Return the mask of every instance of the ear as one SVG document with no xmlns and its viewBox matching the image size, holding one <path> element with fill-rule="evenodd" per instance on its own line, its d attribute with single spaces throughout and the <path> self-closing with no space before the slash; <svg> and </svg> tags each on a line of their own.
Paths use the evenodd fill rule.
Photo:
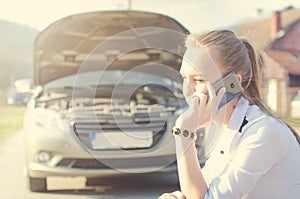
<svg viewBox="0 0 300 199">
<path fill-rule="evenodd" d="M 237 78 L 240 83 L 242 83 L 242 76 L 240 74 L 236 74 Z"/>
</svg>

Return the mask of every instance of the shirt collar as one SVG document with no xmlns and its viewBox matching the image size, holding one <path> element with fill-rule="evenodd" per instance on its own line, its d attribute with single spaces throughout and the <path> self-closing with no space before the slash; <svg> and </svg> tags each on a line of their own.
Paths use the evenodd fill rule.
<svg viewBox="0 0 300 199">
<path fill-rule="evenodd" d="M 248 100 L 243 97 L 241 97 L 238 102 L 232 114 L 227 127 L 232 130 L 236 130 L 235 131 L 239 130 L 243 122 L 246 115 L 247 111 L 249 107 L 249 103 Z"/>
</svg>

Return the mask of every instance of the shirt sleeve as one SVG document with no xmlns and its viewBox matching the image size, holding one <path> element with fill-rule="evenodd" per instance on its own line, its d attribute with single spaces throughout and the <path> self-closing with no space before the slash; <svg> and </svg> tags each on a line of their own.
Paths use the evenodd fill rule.
<svg viewBox="0 0 300 199">
<path fill-rule="evenodd" d="M 288 144 L 287 139 L 285 136 L 285 127 L 281 124 L 277 122 L 272 122 L 272 123 L 261 125 L 256 125 L 249 128 L 242 138 L 233 159 L 227 164 L 221 174 L 211 180 L 208 190 L 205 197 L 207 199 L 211 198 L 226 199 L 239 199 L 251 192 L 260 178 L 262 176 L 269 171 L 274 164 L 282 159 L 286 153 Z"/>
</svg>

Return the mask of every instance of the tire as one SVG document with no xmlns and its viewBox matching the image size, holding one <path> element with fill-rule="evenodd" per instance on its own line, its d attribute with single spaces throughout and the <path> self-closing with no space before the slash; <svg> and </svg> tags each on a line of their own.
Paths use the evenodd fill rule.
<svg viewBox="0 0 300 199">
<path fill-rule="evenodd" d="M 35 192 L 46 192 L 47 190 L 47 183 L 46 178 L 38 178 L 28 177 L 28 184 L 30 191 Z"/>
</svg>

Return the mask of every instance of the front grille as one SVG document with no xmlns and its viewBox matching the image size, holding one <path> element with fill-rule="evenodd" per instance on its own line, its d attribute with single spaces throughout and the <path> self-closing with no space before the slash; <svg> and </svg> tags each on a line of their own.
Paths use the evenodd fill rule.
<svg viewBox="0 0 300 199">
<path fill-rule="evenodd" d="M 129 131 L 151 131 L 153 135 L 153 144 L 149 148 L 153 147 L 159 140 L 166 130 L 167 126 L 167 117 L 170 112 L 175 110 L 171 108 L 167 109 L 162 106 L 156 105 L 137 105 L 133 106 L 127 103 L 128 104 L 123 103 L 118 100 L 117 104 L 113 101 L 109 101 L 109 103 L 93 104 L 89 104 L 89 106 L 81 106 L 73 107 L 74 117 L 74 130 L 76 134 L 85 145 L 91 149 L 92 149 L 89 137 L 91 133 L 104 133 L 108 132 Z"/>
</svg>

